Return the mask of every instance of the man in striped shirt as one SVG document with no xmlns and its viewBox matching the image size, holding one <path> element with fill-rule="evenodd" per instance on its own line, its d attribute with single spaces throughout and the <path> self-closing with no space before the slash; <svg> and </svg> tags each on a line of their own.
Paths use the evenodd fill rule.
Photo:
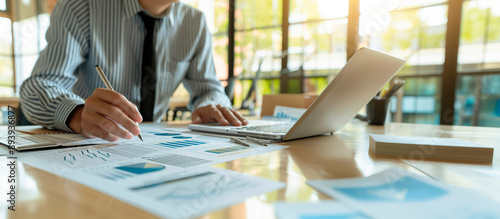
<svg viewBox="0 0 500 219">
<path fill-rule="evenodd" d="M 159 122 L 168 109 L 169 99 L 177 87 L 182 82 L 190 94 L 188 109 L 193 110 L 192 123 L 218 122 L 222 125 L 245 125 L 249 122 L 233 109 L 216 76 L 211 52 L 211 37 L 203 14 L 199 11 L 175 0 L 59 0 L 51 16 L 51 23 L 46 36 L 48 44 L 38 59 L 31 76 L 23 83 L 20 93 L 24 113 L 31 122 L 51 128 L 80 133 L 88 138 L 96 137 L 111 141 L 115 141 L 121 138 L 129 139 L 140 132 L 135 122 L 142 122 L 144 100 L 152 96 L 150 117 L 144 120 Z M 116 92 L 104 89 L 104 85 L 94 69 L 94 65 L 100 65 Z M 154 78 L 150 94 L 143 92 L 149 76 L 143 74 L 148 71 Z"/>
</svg>

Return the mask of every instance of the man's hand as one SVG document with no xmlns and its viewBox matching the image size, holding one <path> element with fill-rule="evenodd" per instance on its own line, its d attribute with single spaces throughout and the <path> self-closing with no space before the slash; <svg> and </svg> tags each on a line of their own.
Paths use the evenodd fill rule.
<svg viewBox="0 0 500 219">
<path fill-rule="evenodd" d="M 202 107 L 195 110 L 192 114 L 192 122 L 195 124 L 214 122 L 218 122 L 224 126 L 231 124 L 235 126 L 247 125 L 248 121 L 238 112 L 236 110 L 219 105 L 215 106 L 216 105 L 207 105 L 209 106 Z"/>
<path fill-rule="evenodd" d="M 94 92 L 85 102 L 84 106 L 75 109 L 70 116 L 69 126 L 72 130 L 89 138 L 93 138 L 97 137 L 109 141 L 115 141 L 121 138 L 130 139 L 135 135 L 139 135 L 140 131 L 136 123 L 142 122 L 142 118 L 136 106 L 129 101 L 122 95 L 116 92 L 107 89 L 97 88 Z"/>
</svg>

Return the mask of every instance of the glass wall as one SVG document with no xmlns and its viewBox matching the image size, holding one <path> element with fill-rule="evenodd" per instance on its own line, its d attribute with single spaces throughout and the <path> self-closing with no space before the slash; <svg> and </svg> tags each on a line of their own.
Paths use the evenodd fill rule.
<svg viewBox="0 0 500 219">
<path fill-rule="evenodd" d="M 495 70 L 500 70 L 500 57 L 499 53 L 500 49 L 500 1 L 469 0 L 463 2 L 460 43 L 458 62 L 458 69 L 459 73 L 473 72 Z"/>
<path fill-rule="evenodd" d="M 459 125 L 489 126 L 496 127 L 500 126 L 500 74 L 492 74 L 490 75 L 463 75 L 459 76 L 456 92 L 455 115 L 454 124 Z"/>
<path fill-rule="evenodd" d="M 304 93 L 321 93 L 331 80 L 343 66 L 346 62 L 347 38 L 347 27 L 349 8 L 349 0 L 332 1 L 318 0 L 309 1 L 301 0 L 290 0 L 289 30 L 288 57 L 288 68 L 292 70 L 303 67 L 305 74 Z"/>
<path fill-rule="evenodd" d="M 405 58 L 408 62 L 398 74 L 399 78 L 406 80 L 406 86 L 391 101 L 392 120 L 400 122 L 439 124 L 441 105 L 441 91 L 443 66 L 445 59 L 446 32 L 448 17 L 448 2 L 444 0 L 414 0 L 410 1 L 370 0 L 235 0 L 235 33 L 228 33 L 229 19 L 229 0 L 180 0 L 204 12 L 211 32 L 216 72 L 223 85 L 227 85 L 228 73 L 228 47 L 229 37 L 234 35 L 235 42 L 234 73 L 238 80 L 234 86 L 234 103 L 237 109 L 248 95 L 253 80 L 259 72 L 256 94 L 252 98 L 258 105 L 263 94 L 275 94 L 280 92 L 280 72 L 285 66 L 289 70 L 304 68 L 304 93 L 321 93 L 345 63 L 348 50 L 367 46 Z M 500 1 L 482 0 L 463 0 L 457 71 L 457 80 L 454 124 L 463 125 L 500 126 L 499 116 L 500 52 Z M 46 44 L 44 35 L 49 23 L 49 12 L 56 0 L 34 0 L 12 1 L 14 5 L 7 5 L 5 0 L 0 0 L 0 78 L 0 96 L 15 96 L 15 85 L 19 86 L 30 73 L 39 53 Z M 349 14 L 349 3 L 359 2 L 359 39 L 356 45 L 347 45 L 347 33 L 353 33 L 353 23 L 348 21 L 358 15 Z M 173 97 L 187 98 L 189 94 L 181 87 Z M 289 17 L 283 18 L 284 8 Z M 286 57 L 287 63 L 281 62 Z"/>
<path fill-rule="evenodd" d="M 463 2 L 459 55 L 458 60 L 458 73 L 455 106 L 455 115 L 454 124 L 461 125 L 488 126 L 492 126 L 496 127 L 500 126 L 500 25 L 500 1 L 467 0 Z"/>
<path fill-rule="evenodd" d="M 6 11 L 7 9 L 7 0 L 0 0 L 0 11 Z"/>
<path fill-rule="evenodd" d="M 38 58 L 39 54 L 45 47 L 47 43 L 45 39 L 45 34 L 50 23 L 49 18 L 50 16 L 46 13 L 41 14 L 19 20 L 14 23 L 14 37 L 15 41 L 14 45 L 15 53 L 16 75 L 18 90 L 24 80 L 29 77 Z"/>
<path fill-rule="evenodd" d="M 278 78 L 281 67 L 282 33 L 282 0 L 236 0 L 235 17 L 235 63 L 234 75 L 241 80 L 235 84 L 234 99 L 234 103 L 237 107 L 241 106 L 243 101 L 249 94 L 252 83 L 252 79 L 255 79 L 259 70 L 259 78 L 253 98 L 249 101 L 255 101 L 258 108 L 262 94 L 272 94 L 279 93 L 279 82 Z"/>
<path fill-rule="evenodd" d="M 0 30 L 3 32 L 0 35 L 0 78 L 3 78 L 0 82 L 0 97 L 9 96 L 14 96 L 14 75 L 12 49 L 12 35 L 11 20 L 8 18 L 0 17 Z"/>
<path fill-rule="evenodd" d="M 438 124 L 439 120 L 441 93 L 440 88 L 445 54 L 445 42 L 448 6 L 446 2 L 442 0 L 391 1 L 387 0 L 361 0 L 360 7 L 361 12 L 359 29 L 360 37 L 359 47 L 368 46 L 406 59 L 407 63 L 397 75 L 406 81 L 402 94 L 400 93 L 397 98 L 392 98 L 391 103 L 392 121 L 404 122 Z M 403 113 L 396 117 L 396 111 Z M 396 104 L 402 100 L 402 104 Z"/>
<path fill-rule="evenodd" d="M 46 45 L 45 37 L 45 33 L 49 25 L 49 15 L 42 6 L 45 5 L 45 1 L 39 0 L 27 0 L 23 1 L 13 1 L 9 15 L 12 19 L 13 23 L 11 25 L 11 19 L 5 18 L 0 18 L 0 28 L 2 32 L 0 36 L 0 77 L 8 79 L 0 81 L 0 96 L 14 96 L 25 79 L 30 76 L 33 67 L 40 53 Z M 11 53 L 14 49 L 14 54 Z"/>
</svg>

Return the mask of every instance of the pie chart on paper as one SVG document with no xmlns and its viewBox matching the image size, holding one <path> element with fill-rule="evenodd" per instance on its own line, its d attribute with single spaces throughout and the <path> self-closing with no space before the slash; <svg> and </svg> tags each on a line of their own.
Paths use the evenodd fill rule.
<svg viewBox="0 0 500 219">
<path fill-rule="evenodd" d="M 159 164 L 153 163 L 136 163 L 138 164 L 134 164 L 123 166 L 115 167 L 115 169 L 123 170 L 124 171 L 135 174 L 143 174 L 157 171 L 165 169 L 165 166 Z"/>
</svg>

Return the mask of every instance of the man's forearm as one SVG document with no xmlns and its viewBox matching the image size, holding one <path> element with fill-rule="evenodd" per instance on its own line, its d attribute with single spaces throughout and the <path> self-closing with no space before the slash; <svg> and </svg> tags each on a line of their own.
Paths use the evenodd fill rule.
<svg viewBox="0 0 500 219">
<path fill-rule="evenodd" d="M 66 122 L 67 126 L 75 132 L 77 133 L 81 133 L 81 127 L 82 113 L 84 108 L 84 104 L 80 106 L 76 107 L 67 119 Z"/>
</svg>

